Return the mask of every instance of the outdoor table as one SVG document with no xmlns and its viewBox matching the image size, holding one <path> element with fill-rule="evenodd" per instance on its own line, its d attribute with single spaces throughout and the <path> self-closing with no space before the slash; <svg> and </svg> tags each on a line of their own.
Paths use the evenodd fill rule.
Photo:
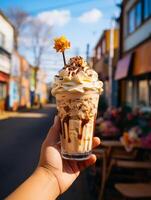
<svg viewBox="0 0 151 200">
<path fill-rule="evenodd" d="M 102 142 L 99 148 L 98 148 L 92 151 L 96 154 L 100 156 L 99 157 L 104 154 L 105 154 L 105 159 L 107 160 L 107 164 L 112 156 L 113 150 L 116 150 L 117 148 L 117 154 L 119 154 L 120 159 L 122 155 L 120 154 L 120 150 L 118 149 L 122 149 L 126 156 L 122 157 L 125 159 L 127 158 L 128 159 L 132 157 L 133 157 L 133 153 L 129 152 L 126 152 L 126 151 L 123 144 L 120 141 L 116 140 L 110 140 L 105 141 L 102 141 Z M 137 145 L 139 144 L 135 145 L 134 144 L 134 149 L 137 148 L 141 147 L 141 145 Z"/>
<path fill-rule="evenodd" d="M 107 140 L 105 141 L 103 140 L 99 148 L 93 150 L 93 154 L 94 152 L 97 156 L 97 157 L 102 159 L 102 166 L 101 171 L 102 175 L 101 186 L 99 197 L 99 199 L 102 199 L 104 192 L 105 186 L 109 176 L 111 169 L 112 165 L 111 162 L 112 154 L 115 149 L 117 149 L 117 156 L 120 152 L 119 148 L 120 149 L 122 149 L 125 154 L 129 154 L 125 156 L 124 154 L 119 156 L 120 159 L 131 159 L 136 155 L 132 153 L 127 153 L 125 149 L 123 144 L 122 144 L 120 140 Z M 139 147 L 138 145 L 136 146 L 134 146 L 134 148 Z"/>
<path fill-rule="evenodd" d="M 104 147 L 124 147 L 124 146 L 121 142 L 120 140 L 108 140 L 106 141 L 102 141 L 102 144 L 100 144 Z M 141 143 L 135 143 L 137 144 L 133 144 L 133 148 L 146 148 L 142 146 Z"/>
<path fill-rule="evenodd" d="M 104 147 L 122 147 L 123 146 L 121 142 L 117 140 L 108 140 L 106 141 L 102 141 L 102 144 L 100 144 Z"/>
<path fill-rule="evenodd" d="M 151 198 L 151 183 L 127 183 L 125 184 L 121 183 L 117 183 L 119 184 L 115 184 L 115 188 L 126 198 L 137 198 L 142 199 Z"/>
<path fill-rule="evenodd" d="M 123 147 L 122 143 L 119 141 L 115 140 L 107 141 L 109 140 L 105 141 L 102 141 L 102 142 L 99 148 L 93 150 L 94 153 L 98 154 L 102 154 L 104 150 L 105 152 L 105 150 L 108 151 L 107 155 L 108 154 L 109 156 L 109 151 L 110 152 L 112 148 L 117 147 Z"/>
<path fill-rule="evenodd" d="M 139 149 L 146 149 L 146 147 L 142 146 L 141 143 L 135 143 L 133 146 L 133 147 L 132 151 L 128 152 L 126 151 L 125 147 L 121 141 L 119 140 L 103 140 L 99 148 L 93 150 L 93 154 L 94 152 L 96 154 L 98 158 L 102 159 L 102 164 L 101 171 L 102 175 L 101 186 L 100 190 L 99 199 L 102 199 L 104 192 L 105 186 L 109 177 L 111 171 L 113 166 L 114 166 L 114 162 L 112 161 L 115 161 L 123 166 L 130 168 L 132 168 L 135 164 L 135 167 L 140 168 L 138 167 L 146 168 L 150 167 L 151 163 L 142 163 L 136 162 L 134 161 L 136 157 L 137 153 Z"/>
</svg>

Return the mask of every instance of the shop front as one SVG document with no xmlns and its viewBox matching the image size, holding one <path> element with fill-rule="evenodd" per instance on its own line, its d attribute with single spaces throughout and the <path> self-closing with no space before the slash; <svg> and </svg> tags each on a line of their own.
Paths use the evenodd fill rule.
<svg viewBox="0 0 151 200">
<path fill-rule="evenodd" d="M 8 105 L 9 93 L 8 94 L 9 86 L 9 79 L 10 75 L 9 77 L 10 71 L 10 60 L 8 55 L 3 55 L 5 54 L 0 53 L 0 110 L 2 111 L 6 109 L 8 109 Z"/>
<path fill-rule="evenodd" d="M 137 105 L 139 105 L 145 107 L 150 107 L 151 105 L 151 53 L 150 55 L 151 49 L 151 41 L 149 41 L 142 45 L 138 48 L 135 51 L 135 55 L 133 69 L 133 75 L 135 79 L 136 83 L 135 86 L 137 89 Z"/>
<path fill-rule="evenodd" d="M 128 54 L 118 62 L 118 63 L 115 74 L 115 79 L 119 81 L 119 105 L 127 104 L 128 105 L 134 108 L 135 107 L 139 106 L 140 107 L 146 107 L 146 108 L 151 106 L 151 61 L 150 57 L 151 41 L 145 43 L 137 48 L 131 53 Z"/>
<path fill-rule="evenodd" d="M 19 99 L 20 95 L 19 97 L 20 87 L 20 74 L 21 76 L 20 67 L 21 67 L 20 64 L 20 57 L 18 53 L 17 52 L 13 52 L 11 63 L 10 77 L 9 96 L 9 105 L 10 109 L 14 110 L 14 111 L 18 109 L 19 105 Z"/>
<path fill-rule="evenodd" d="M 11 61 L 11 57 L 14 45 L 14 28 L 5 15 L 0 11 L 0 111 L 2 111 L 9 108 L 9 83 L 10 77 Z"/>
<path fill-rule="evenodd" d="M 0 111 L 3 111 L 8 108 L 8 87 L 9 79 L 9 75 L 6 74 L 2 72 L 0 72 Z"/>
<path fill-rule="evenodd" d="M 133 101 L 132 100 L 133 97 L 131 96 L 133 95 L 132 92 L 133 87 L 132 86 L 133 84 L 130 75 L 130 70 L 132 66 L 133 57 L 133 53 L 129 53 L 131 54 L 128 54 L 120 60 L 118 61 L 117 66 L 115 72 L 115 77 L 114 77 L 118 82 L 118 97 L 119 101 L 118 105 L 120 105 L 121 106 L 126 104 L 132 106 Z"/>
<path fill-rule="evenodd" d="M 9 95 L 10 93 L 9 104 L 10 109 L 13 109 L 11 110 L 16 111 L 18 109 L 19 105 L 19 85 L 17 80 L 13 79 L 11 79 L 10 82 L 9 91 L 10 89 Z"/>
<path fill-rule="evenodd" d="M 24 57 L 22 57 L 20 58 L 21 62 L 21 70 L 20 85 L 20 107 L 23 108 L 29 108 L 31 107 L 30 96 L 30 66 L 27 61 Z"/>
</svg>

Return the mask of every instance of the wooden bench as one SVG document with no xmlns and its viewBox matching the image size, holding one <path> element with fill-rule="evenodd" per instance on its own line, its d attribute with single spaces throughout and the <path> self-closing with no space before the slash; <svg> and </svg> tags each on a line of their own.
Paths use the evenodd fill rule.
<svg viewBox="0 0 151 200">
<path fill-rule="evenodd" d="M 121 183 L 117 183 L 119 184 L 115 184 L 115 186 L 116 190 L 120 192 L 124 197 L 129 198 L 136 198 L 134 199 L 138 198 L 142 199 L 147 198 L 151 199 L 151 183 L 133 183 L 135 184 L 127 183 L 125 184 Z"/>
</svg>

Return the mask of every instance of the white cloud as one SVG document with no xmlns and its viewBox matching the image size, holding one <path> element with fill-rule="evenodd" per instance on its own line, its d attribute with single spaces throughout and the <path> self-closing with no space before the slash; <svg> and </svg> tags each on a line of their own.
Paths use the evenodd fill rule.
<svg viewBox="0 0 151 200">
<path fill-rule="evenodd" d="M 45 23 L 50 26 L 63 26 L 67 24 L 70 20 L 71 18 L 71 14 L 69 10 L 53 10 L 51 11 L 46 11 L 41 13 L 36 16 L 36 19 L 40 20 L 41 22 Z"/>
<path fill-rule="evenodd" d="M 85 23 L 96 23 L 103 15 L 101 11 L 95 8 L 89 11 L 84 13 L 78 18 L 80 22 Z"/>
</svg>

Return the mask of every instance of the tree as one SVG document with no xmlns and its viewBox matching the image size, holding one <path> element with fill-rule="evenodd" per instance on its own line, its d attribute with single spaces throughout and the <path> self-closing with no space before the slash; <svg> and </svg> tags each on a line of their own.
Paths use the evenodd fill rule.
<svg viewBox="0 0 151 200">
<path fill-rule="evenodd" d="M 15 37 L 16 44 L 15 45 L 16 49 L 19 49 L 22 53 L 23 54 L 28 56 L 28 58 L 34 66 L 40 66 L 42 63 L 42 56 L 48 51 L 50 44 L 50 40 L 52 29 L 52 27 L 47 24 L 43 22 L 35 16 L 35 17 L 29 15 L 27 12 L 20 8 L 13 7 L 8 9 L 7 14 L 10 20 L 14 26 L 16 30 Z M 32 59 L 29 58 L 32 57 Z"/>
<path fill-rule="evenodd" d="M 41 20 L 31 18 L 28 22 L 28 25 L 26 26 L 26 30 L 23 32 L 21 40 L 22 41 L 22 45 L 27 49 L 31 51 L 29 52 L 33 54 L 32 55 L 33 65 L 38 66 L 40 66 L 42 63 L 42 59 L 43 55 L 45 55 L 50 47 L 50 39 L 52 31 L 52 27 L 40 21 Z"/>
<path fill-rule="evenodd" d="M 29 16 L 27 12 L 20 8 L 16 7 L 13 7 L 8 9 L 6 15 L 7 13 L 7 15 L 14 26 L 15 28 L 15 48 L 18 49 L 19 41 L 21 34 L 26 25 L 26 22 Z"/>
</svg>

